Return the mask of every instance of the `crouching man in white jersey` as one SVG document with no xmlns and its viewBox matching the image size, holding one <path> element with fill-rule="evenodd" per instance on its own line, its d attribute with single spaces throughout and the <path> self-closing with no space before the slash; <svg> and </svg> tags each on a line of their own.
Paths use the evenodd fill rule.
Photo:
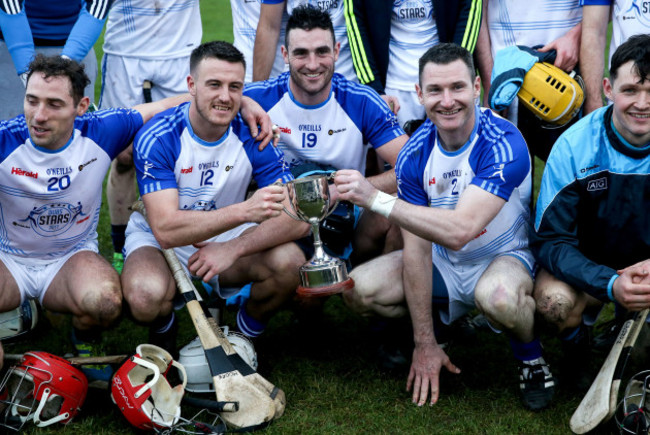
<svg viewBox="0 0 650 435">
<path fill-rule="evenodd" d="M 428 119 L 409 140 L 399 155 L 396 167 L 399 199 L 378 191 L 356 171 L 338 170 L 335 180 L 340 197 L 384 215 L 403 228 L 404 249 L 376 259 L 358 267 L 352 273 L 356 283 L 355 290 L 344 295 L 348 304 L 361 313 L 373 312 L 390 317 L 406 315 L 405 300 L 412 319 L 415 346 L 406 388 L 413 389 L 413 402 L 421 406 L 430 398 L 431 405 L 439 399 L 439 374 L 443 366 L 452 373 L 460 373 L 441 347 L 436 336 L 441 329 L 438 319 L 447 325 L 475 307 L 485 315 L 492 329 L 508 334 L 515 357 L 519 360 L 520 386 L 524 404 L 531 409 L 540 409 L 548 405 L 554 392 L 554 381 L 543 357 L 540 343 L 533 333 L 535 303 L 532 297 L 534 260 L 528 247 L 527 233 L 531 192 L 530 161 L 526 145 L 519 131 L 512 124 L 473 104 L 480 93 L 480 79 L 476 77 L 471 53 L 455 44 L 440 44 L 428 50 L 419 61 L 419 77 L 418 96 L 427 113 Z"/>
<path fill-rule="evenodd" d="M 28 298 L 38 299 L 47 310 L 72 314 L 73 341 L 80 356 L 88 356 L 97 350 L 91 345 L 99 339 L 100 329 L 109 326 L 120 315 L 122 299 L 119 277 L 111 265 L 98 254 L 97 227 L 100 211 L 103 181 L 112 159 L 129 145 L 138 130 L 153 114 L 186 100 L 187 96 L 163 100 L 156 103 L 139 105 L 131 109 L 114 109 L 86 113 L 90 102 L 83 89 L 90 82 L 82 66 L 74 61 L 57 56 L 38 55 L 29 67 L 24 104 L 24 114 L 0 123 L 0 289 L 0 312 L 12 310 Z M 86 367 L 84 371 L 91 379 L 109 380 L 109 366 Z"/>
<path fill-rule="evenodd" d="M 288 21 L 282 53 L 290 70 L 273 79 L 247 85 L 244 93 L 259 103 L 269 114 L 279 127 L 280 135 L 278 146 L 284 153 L 295 176 L 305 175 L 314 172 L 326 172 L 341 169 L 355 169 L 364 174 L 366 167 L 366 153 L 371 146 L 383 160 L 394 167 L 399 151 L 408 139 L 387 105 L 373 89 L 350 81 L 334 71 L 341 44 L 335 40 L 335 31 L 328 13 L 310 5 L 301 5 L 293 9 Z M 359 218 L 350 203 L 340 205 L 330 218 L 321 224 L 321 234 L 326 249 L 331 254 L 357 263 L 393 250 L 392 245 L 402 246 L 397 229 L 397 241 L 391 240 L 390 223 L 385 218 L 374 213 L 365 213 Z M 391 170 L 369 178 L 373 185 L 385 192 L 394 193 L 396 188 L 395 172 Z M 313 240 L 298 240 L 307 260 L 313 255 Z M 339 232 L 331 230 L 338 223 Z"/>
<path fill-rule="evenodd" d="M 249 337 L 260 334 L 269 319 L 293 294 L 299 282 L 298 268 L 305 261 L 298 247 L 289 241 L 305 235 L 308 230 L 308 224 L 298 224 L 282 212 L 283 202 L 288 206 L 284 187 L 272 184 L 278 180 L 289 181 L 292 177 L 282 153 L 274 147 L 267 147 L 260 151 L 248 128 L 237 114 L 242 100 L 245 72 L 244 56 L 230 43 L 216 41 L 200 45 L 191 54 L 188 81 L 191 101 L 159 114 L 140 131 L 134 143 L 134 158 L 140 191 L 148 214 L 149 225 L 139 213 L 133 213 L 127 227 L 125 248 L 126 256 L 122 277 L 125 298 L 135 319 L 150 326 L 149 341 L 175 353 L 175 334 L 177 323 L 173 308 L 176 285 L 160 249 L 173 248 L 191 274 L 210 284 L 224 299 L 239 291 L 233 287 L 252 283 L 250 299 L 241 307 L 237 317 L 238 329 Z M 246 191 L 252 179 L 262 188 L 246 201 Z"/>
</svg>

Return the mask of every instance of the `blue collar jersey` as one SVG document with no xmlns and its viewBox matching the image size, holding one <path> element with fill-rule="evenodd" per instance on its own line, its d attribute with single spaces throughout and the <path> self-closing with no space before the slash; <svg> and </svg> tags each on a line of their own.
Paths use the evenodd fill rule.
<svg viewBox="0 0 650 435">
<path fill-rule="evenodd" d="M 520 132 L 509 122 L 493 114 L 490 110 L 476 108 L 476 125 L 467 142 L 458 151 L 448 152 L 441 146 L 436 127 L 430 120 L 426 121 L 409 140 L 400 153 L 396 167 L 399 198 L 416 205 L 454 209 L 465 189 L 471 184 L 505 200 L 503 208 L 478 236 L 457 252 L 433 243 L 433 248 L 437 254 L 455 264 L 474 264 L 510 251 L 527 248 L 528 244 L 527 233 L 530 215 L 529 208 L 531 193 L 531 164 L 526 144 Z"/>
<path fill-rule="evenodd" d="M 337 169 L 355 169 L 364 174 L 367 143 L 377 148 L 405 133 L 398 125 L 397 119 L 377 93 L 369 87 L 351 82 L 335 72 L 332 81 L 332 88 L 329 98 L 319 105 L 305 106 L 296 101 L 289 88 L 290 72 L 285 72 L 276 78 L 267 81 L 254 83 L 246 86 L 244 94 L 258 102 L 280 128 L 281 136 L 278 147 L 284 152 L 287 160 L 292 167 L 307 162 L 312 162 L 332 166 Z"/>
<path fill-rule="evenodd" d="M 0 123 L 0 250 L 6 253 L 32 259 L 51 259 L 60 257 L 76 250 L 88 240 L 95 238 L 101 204 L 103 180 L 112 160 L 129 145 L 138 129 L 142 126 L 142 117 L 137 111 L 126 109 L 112 109 L 86 114 L 75 121 L 73 135 L 68 143 L 61 149 L 53 151 L 36 146 L 31 142 L 24 115 Z"/>
<path fill-rule="evenodd" d="M 273 146 L 268 146 L 261 152 L 239 114 L 232 122 L 226 134 L 216 142 L 207 142 L 195 135 L 190 124 L 188 112 L 191 103 L 185 103 L 156 115 L 137 135 L 134 145 L 134 161 L 141 195 L 166 189 L 177 189 L 179 196 L 179 209 L 192 210 L 213 210 L 244 201 L 247 189 L 253 178 L 261 188 L 278 180 L 289 181 L 292 177 L 282 153 Z"/>
</svg>

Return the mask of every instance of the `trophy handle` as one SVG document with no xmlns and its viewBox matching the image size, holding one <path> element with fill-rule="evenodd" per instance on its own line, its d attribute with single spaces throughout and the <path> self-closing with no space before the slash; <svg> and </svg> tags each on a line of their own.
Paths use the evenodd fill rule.
<svg viewBox="0 0 650 435">
<path fill-rule="evenodd" d="M 302 222 L 306 222 L 301 219 L 295 214 L 291 212 L 283 205 L 283 211 L 289 216 L 295 220 Z M 275 182 L 272 184 L 286 188 L 287 183 L 283 182 L 279 180 Z"/>
<path fill-rule="evenodd" d="M 334 211 L 337 207 L 339 203 L 339 201 L 338 196 L 334 204 L 330 209 L 323 219 L 329 217 Z M 335 175 L 336 175 L 336 171 L 333 172 L 327 175 L 327 177 L 326 177 L 328 182 L 334 179 Z"/>
</svg>

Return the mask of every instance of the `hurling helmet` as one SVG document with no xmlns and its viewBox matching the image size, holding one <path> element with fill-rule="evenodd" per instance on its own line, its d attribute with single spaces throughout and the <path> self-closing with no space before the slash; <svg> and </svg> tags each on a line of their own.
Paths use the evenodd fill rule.
<svg viewBox="0 0 650 435">
<path fill-rule="evenodd" d="M 180 404 L 184 393 L 187 377 L 184 367 L 178 362 L 174 360 L 168 352 L 157 346 L 149 344 L 141 344 L 136 349 L 136 354 L 132 356 L 118 369 L 113 377 L 111 385 L 111 398 L 129 422 L 134 426 L 143 430 L 150 430 L 167 428 L 171 427 L 178 422 L 181 412 Z M 182 383 L 172 387 L 169 382 L 168 377 L 173 366 L 177 369 Z"/>
<path fill-rule="evenodd" d="M 584 85 L 582 79 L 573 72 L 568 74 L 552 64 L 545 62 L 537 62 L 526 74 L 518 95 L 520 102 L 536 116 L 543 121 L 547 127 L 556 128 L 564 126 L 578 114 L 584 101 Z"/>
<path fill-rule="evenodd" d="M 19 363 L 9 369 L 0 385 L 0 408 L 2 415 L 0 422 L 1 426 L 19 431 L 26 422 L 31 421 L 38 427 L 44 427 L 58 422 L 67 423 L 78 413 L 85 400 L 88 387 L 88 381 L 81 371 L 73 366 L 66 360 L 55 355 L 40 351 L 26 352 Z"/>
<path fill-rule="evenodd" d="M 209 393 L 214 392 L 213 380 L 203 348 L 198 336 L 180 350 L 179 355 L 179 361 L 185 368 L 187 372 L 188 378 L 186 390 L 193 393 Z M 240 333 L 228 330 L 227 325 L 223 329 L 224 334 L 242 360 L 254 370 L 257 370 L 258 363 L 257 356 L 252 343 L 247 337 Z"/>
<path fill-rule="evenodd" d="M 0 313 L 0 340 L 5 341 L 17 339 L 35 329 L 38 321 L 38 306 L 35 300 L 31 299 L 26 299 L 20 306 L 13 310 Z"/>
</svg>

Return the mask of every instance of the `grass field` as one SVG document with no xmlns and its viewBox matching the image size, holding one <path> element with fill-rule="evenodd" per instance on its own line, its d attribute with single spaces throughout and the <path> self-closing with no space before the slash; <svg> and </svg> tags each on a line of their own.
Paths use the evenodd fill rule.
<svg viewBox="0 0 650 435">
<path fill-rule="evenodd" d="M 285 415 L 265 430 L 269 434 L 372 434 L 376 433 L 431 434 L 569 434 L 569 418 L 581 399 L 580 394 L 559 387 L 555 400 L 548 410 L 535 413 L 525 410 L 518 401 L 515 363 L 505 337 L 480 330 L 476 341 L 469 345 L 454 346 L 449 353 L 453 362 L 463 370 L 460 375 L 443 374 L 440 399 L 438 405 L 418 408 L 410 403 L 410 394 L 405 391 L 406 372 L 388 373 L 378 369 L 367 321 L 350 313 L 338 297 L 332 297 L 326 303 L 322 317 L 305 324 L 291 312 L 283 312 L 274 318 L 268 330 L 256 345 L 261 365 L 260 372 L 286 392 L 287 404 Z M 103 390 L 91 390 L 82 414 L 68 427 L 56 426 L 50 429 L 27 428 L 27 434 L 127 434 L 134 433 Z M 59 316 L 41 329 L 41 333 L 30 342 L 5 346 L 8 353 L 30 350 L 45 350 L 60 354 L 68 352 L 69 319 Z M 204 40 L 221 39 L 232 40 L 230 6 L 226 0 L 217 0 L 201 4 L 204 24 Z M 131 353 L 146 337 L 146 330 L 125 319 L 117 327 L 106 334 L 106 349 L 109 354 Z M 100 222 L 101 253 L 108 258 L 112 253 L 108 232 L 108 220 L 105 212 Z M 187 316 L 183 310 L 179 343 L 186 343 L 196 335 Z M 557 341 L 547 337 L 544 341 L 551 366 L 556 367 L 559 358 Z M 611 433 L 615 428 L 607 426 L 599 433 Z M 190 417 L 192 409 L 185 409 L 183 415 Z M 232 313 L 227 313 L 226 320 L 232 320 Z M 101 55 L 101 40 L 96 46 Z M 541 176 L 541 164 L 536 172 Z"/>
</svg>

